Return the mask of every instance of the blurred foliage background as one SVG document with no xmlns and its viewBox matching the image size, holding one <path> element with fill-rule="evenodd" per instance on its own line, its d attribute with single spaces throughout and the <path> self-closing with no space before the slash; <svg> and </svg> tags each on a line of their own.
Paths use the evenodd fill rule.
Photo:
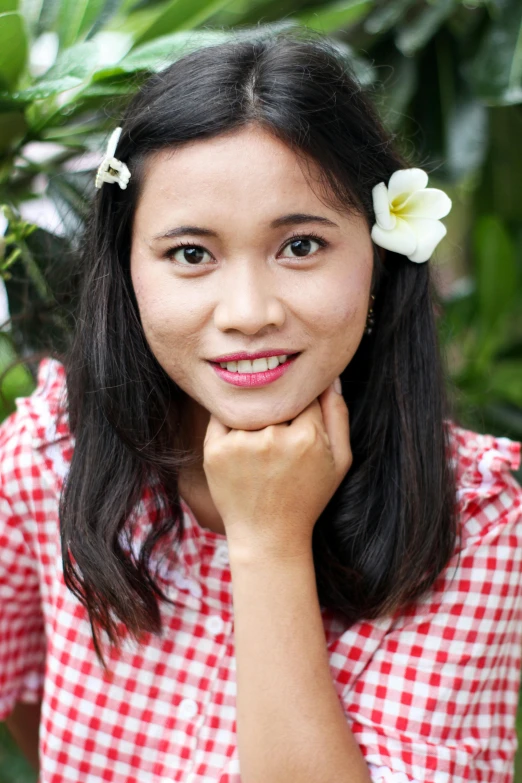
<svg viewBox="0 0 522 783">
<path fill-rule="evenodd" d="M 73 319 L 77 273 L 75 254 L 88 202 L 94 193 L 94 172 L 102 158 L 109 132 L 118 124 L 123 104 L 146 76 L 192 49 L 236 36 L 273 35 L 274 31 L 303 26 L 331 35 L 376 104 L 406 157 L 430 172 L 430 186 L 443 188 L 453 200 L 453 210 L 445 222 L 449 231 L 432 260 L 439 297 L 439 324 L 458 421 L 471 429 L 522 440 L 522 3 L 518 0 L 355 0 L 154 0 L 0 0 L 0 420 L 14 409 L 14 399 L 32 392 L 37 357 L 65 348 Z M 0 783 L 35 780 L 0 725 Z M 517 779 L 522 783 L 522 766 L 517 759 Z"/>
</svg>

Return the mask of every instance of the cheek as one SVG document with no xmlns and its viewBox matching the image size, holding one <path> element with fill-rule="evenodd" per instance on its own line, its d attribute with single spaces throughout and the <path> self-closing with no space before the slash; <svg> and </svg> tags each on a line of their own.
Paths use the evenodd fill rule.
<svg viewBox="0 0 522 783">
<path fill-rule="evenodd" d="M 311 331 L 310 338 L 317 347 L 315 362 L 317 372 L 320 377 L 330 377 L 334 374 L 342 372 L 351 361 L 362 340 L 367 316 L 371 282 L 371 271 L 364 268 L 357 274 L 346 274 L 324 282 L 314 293 L 313 299 L 308 302 L 309 315 L 307 319 Z"/>
<path fill-rule="evenodd" d="M 145 336 L 151 350 L 162 366 L 176 362 L 180 350 L 184 352 L 189 348 L 197 331 L 194 322 L 194 315 L 182 300 L 171 287 L 167 288 L 164 283 L 160 285 L 156 285 L 151 277 L 146 279 L 138 275 L 133 275 L 133 284 L 141 321 Z"/>
<path fill-rule="evenodd" d="M 354 340 L 359 341 L 366 319 L 369 296 L 370 282 L 358 277 L 347 276 L 342 280 L 337 279 L 316 289 L 313 298 L 309 300 L 310 319 L 317 337 L 330 340 L 334 339 L 339 344 L 350 343 Z"/>
</svg>

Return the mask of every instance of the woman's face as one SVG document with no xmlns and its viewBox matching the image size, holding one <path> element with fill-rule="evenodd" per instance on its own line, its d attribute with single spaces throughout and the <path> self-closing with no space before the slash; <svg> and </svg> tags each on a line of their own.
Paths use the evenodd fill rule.
<svg viewBox="0 0 522 783">
<path fill-rule="evenodd" d="M 309 185 L 295 154 L 282 142 L 258 127 L 249 127 L 231 134 L 187 144 L 174 151 L 162 151 L 151 158 L 145 169 L 143 187 L 134 219 L 131 255 L 131 274 L 145 335 L 152 352 L 169 377 L 191 398 L 191 410 L 201 424 L 211 413 L 230 428 L 253 430 L 294 419 L 348 366 L 362 338 L 369 304 L 372 273 L 372 243 L 365 219 L 326 206 Z M 300 354 L 277 380 L 257 386 L 236 386 L 220 378 L 209 359 L 240 352 L 256 353 L 275 349 L 279 354 Z"/>
</svg>

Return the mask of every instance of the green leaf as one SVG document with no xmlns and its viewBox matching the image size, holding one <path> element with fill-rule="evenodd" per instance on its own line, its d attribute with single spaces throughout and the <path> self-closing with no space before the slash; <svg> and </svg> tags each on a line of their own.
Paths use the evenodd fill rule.
<svg viewBox="0 0 522 783">
<path fill-rule="evenodd" d="M 7 112 L 18 109 L 22 108 L 27 101 L 22 98 L 18 98 L 16 93 L 12 94 L 7 92 L 0 92 L 0 112 Z"/>
<path fill-rule="evenodd" d="M 96 21 L 103 9 L 105 4 L 104 0 L 62 0 L 58 20 L 58 31 L 61 47 L 66 48 L 70 46 L 86 35 Z"/>
<path fill-rule="evenodd" d="M 87 41 L 77 43 L 62 51 L 54 64 L 45 74 L 40 82 L 36 82 L 36 86 L 43 83 L 52 82 L 60 80 L 67 77 L 72 77 L 81 81 L 87 78 L 95 71 L 99 61 L 99 45 L 94 41 Z"/>
<path fill-rule="evenodd" d="M 8 415 L 15 410 L 15 398 L 23 396 L 27 396 L 31 394 L 35 387 L 33 379 L 26 367 L 22 365 L 17 365 L 8 370 L 3 378 L 1 377 L 7 369 L 17 358 L 10 339 L 6 333 L 0 333 L 0 410 L 0 420 L 2 420 Z"/>
<path fill-rule="evenodd" d="M 120 10 L 123 12 L 127 14 L 131 12 L 133 8 L 137 5 L 137 0 L 119 0 L 120 4 Z"/>
<path fill-rule="evenodd" d="M 522 3 L 518 0 L 505 0 L 497 5 L 498 12 L 494 18 L 492 24 L 488 27 L 473 61 L 465 66 L 465 74 L 481 99 L 492 105 L 506 105 L 522 103 Z"/>
<path fill-rule="evenodd" d="M 373 4 L 372 0 L 343 0 L 326 6 L 322 5 L 312 9 L 308 9 L 304 12 L 300 13 L 297 17 L 301 23 L 312 29 L 327 33 L 335 30 L 344 29 L 358 22 L 366 16 L 372 8 Z"/>
<path fill-rule="evenodd" d="M 26 133 L 27 127 L 23 112 L 9 112 L 0 114 L 0 153 L 4 153 L 18 141 L 22 139 Z"/>
<path fill-rule="evenodd" d="M 83 80 L 72 76 L 66 76 L 53 80 L 44 80 L 38 83 L 33 86 L 16 93 L 12 96 L 20 102 L 28 103 L 51 97 L 65 91 L 81 85 Z"/>
<path fill-rule="evenodd" d="M 101 30 L 105 30 L 106 27 L 109 21 L 117 12 L 121 10 L 121 0 L 104 0 L 102 11 L 97 16 L 88 33 L 87 38 L 91 38 Z"/>
<path fill-rule="evenodd" d="M 430 40 L 440 27 L 454 11 L 458 5 L 457 0 L 439 0 L 437 4 L 429 5 L 421 9 L 412 21 L 400 25 L 396 38 L 396 44 L 399 50 L 406 56 L 411 56 L 424 47 Z"/>
<path fill-rule="evenodd" d="M 136 85 L 134 81 L 129 81 L 118 83 L 113 80 L 108 80 L 108 82 L 92 83 L 82 90 L 78 97 L 82 100 L 89 98 L 108 98 L 112 97 L 130 95 L 136 91 Z"/>
<path fill-rule="evenodd" d="M 73 124 L 69 123 L 66 127 L 52 127 L 43 131 L 41 135 L 42 140 L 59 142 L 65 145 L 76 146 L 83 143 L 77 138 L 83 136 L 89 138 L 101 128 L 100 119 L 95 119 L 91 122 L 77 123 Z M 106 136 L 105 132 L 100 139 L 100 149 L 103 144 L 103 140 Z"/>
<path fill-rule="evenodd" d="M 54 6 L 53 15 L 55 17 L 58 10 L 59 0 L 20 0 L 20 10 L 26 23 L 27 27 L 30 32 L 30 38 L 36 38 L 43 32 L 47 32 L 52 31 L 52 26 L 47 16 L 49 12 L 49 5 Z"/>
<path fill-rule="evenodd" d="M 59 13 L 60 15 L 61 0 L 22 0 L 24 11 L 24 16 L 26 19 L 30 17 L 30 23 L 34 24 L 35 37 L 46 32 L 57 32 Z"/>
<path fill-rule="evenodd" d="M 228 40 L 229 36 L 226 32 L 208 30 L 200 31 L 180 32 L 158 38 L 134 49 L 115 66 L 99 70 L 95 76 L 95 81 L 119 74 L 141 71 L 159 71 L 167 66 L 180 55 L 199 48 Z"/>
<path fill-rule="evenodd" d="M 389 0 L 385 4 L 378 6 L 372 14 L 367 19 L 364 26 L 365 31 L 372 35 L 381 34 L 385 33 L 401 20 L 408 9 L 415 4 L 417 0 Z"/>
<path fill-rule="evenodd" d="M 18 13 L 8 12 L 0 14 L 0 81 L 9 88 L 14 87 L 25 65 L 27 54 L 27 41 L 22 16 Z"/>
<path fill-rule="evenodd" d="M 213 15 L 229 4 L 231 0 L 170 0 L 160 6 L 155 16 L 136 37 L 136 43 L 141 44 L 174 31 L 190 30 L 203 24 Z"/>
<path fill-rule="evenodd" d="M 513 243 L 504 225 L 497 217 L 490 215 L 479 218 L 474 231 L 474 247 L 477 289 L 476 289 L 481 329 L 484 335 L 492 336 L 496 328 L 498 332 L 500 322 L 511 309 L 517 288 L 517 270 Z"/>
<path fill-rule="evenodd" d="M 14 402 L 16 398 L 30 395 L 34 389 L 34 383 L 31 375 L 27 369 L 22 365 L 17 365 L 7 372 L 1 385 L 2 394 L 7 401 L 11 403 L 14 409 Z"/>
<path fill-rule="evenodd" d="M 0 0 L 0 14 L 9 12 L 18 11 L 18 4 L 17 0 Z"/>
<path fill-rule="evenodd" d="M 101 53 L 100 48 L 101 42 L 97 39 L 77 43 L 62 52 L 53 67 L 47 71 L 45 75 L 31 87 L 15 95 L 19 100 L 28 102 L 42 100 L 84 85 L 87 90 L 91 82 L 91 78 L 97 71 L 101 72 L 102 78 L 111 77 L 126 72 L 118 66 L 103 67 L 99 65 Z M 114 89 L 104 89 L 97 94 L 106 96 L 122 94 L 127 94 L 127 88 L 122 92 L 118 85 L 114 85 Z M 83 90 L 71 96 L 61 104 L 62 109 L 72 103 L 81 100 L 84 95 Z M 36 126 L 40 127 L 42 121 L 47 122 L 50 117 L 46 116 L 37 118 Z M 89 97 L 95 96 L 95 89 Z M 51 106 L 51 111 L 56 110 Z"/>
</svg>

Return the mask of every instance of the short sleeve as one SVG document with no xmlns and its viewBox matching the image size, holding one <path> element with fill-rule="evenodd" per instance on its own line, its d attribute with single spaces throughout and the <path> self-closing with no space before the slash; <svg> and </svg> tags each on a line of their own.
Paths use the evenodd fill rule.
<svg viewBox="0 0 522 783">
<path fill-rule="evenodd" d="M 510 472 L 520 465 L 520 443 L 460 431 L 463 437 L 455 458 L 460 462 L 458 504 L 462 534 L 456 552 L 427 595 L 395 617 L 355 625 L 340 637 L 335 646 L 335 664 L 343 708 L 368 765 L 373 783 L 513 783 L 514 757 L 518 744 L 515 724 L 519 694 L 522 641 L 522 489 Z"/>
<path fill-rule="evenodd" d="M 42 695 L 45 663 L 45 637 L 38 576 L 35 558 L 28 546 L 23 533 L 23 519 L 15 514 L 4 496 L 0 493 L 0 719 L 5 720 L 17 702 L 37 702 Z"/>
</svg>

